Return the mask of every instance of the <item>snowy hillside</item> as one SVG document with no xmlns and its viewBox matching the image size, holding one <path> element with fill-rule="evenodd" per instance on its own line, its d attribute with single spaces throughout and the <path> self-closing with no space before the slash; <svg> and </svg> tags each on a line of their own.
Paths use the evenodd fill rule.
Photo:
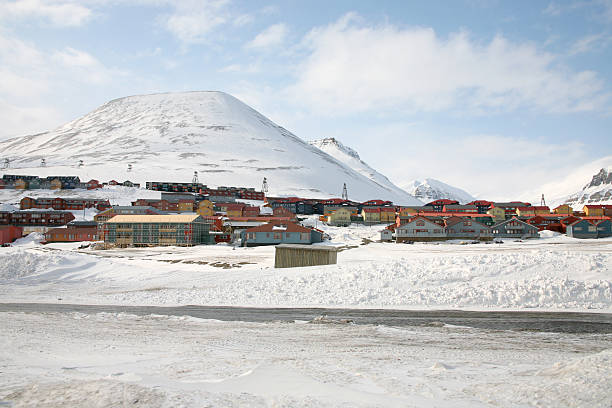
<svg viewBox="0 0 612 408">
<path fill-rule="evenodd" d="M 463 204 L 473 201 L 475 198 L 465 191 L 434 179 L 428 178 L 422 181 L 416 180 L 413 181 L 405 187 L 408 192 L 425 203 L 440 199 L 447 199 L 456 200 Z"/>
<path fill-rule="evenodd" d="M 269 195 L 295 195 L 313 197 L 337 197 L 341 195 L 343 183 L 347 184 L 352 200 L 366 200 L 375 198 L 391 200 L 399 204 L 414 204 L 419 200 L 374 182 L 315 147 L 310 145 L 230 95 L 220 92 L 185 92 L 125 97 L 111 101 L 92 112 L 55 130 L 39 134 L 15 138 L 0 142 L 3 159 L 8 158 L 11 162 L 7 173 L 41 175 L 78 175 L 83 179 L 147 181 L 157 180 L 190 182 L 195 171 L 199 172 L 199 181 L 214 187 L 222 185 L 235 185 L 259 188 L 265 176 L 269 184 Z M 43 157 L 48 165 L 44 168 L 38 167 Z M 75 168 L 79 160 L 83 160 L 84 167 Z M 128 164 L 132 165 L 132 172 L 127 172 Z"/>
<path fill-rule="evenodd" d="M 415 198 L 394 184 L 385 176 L 375 170 L 362 160 L 357 152 L 353 149 L 344 145 L 334 138 L 325 138 L 319 140 L 309 141 L 311 145 L 315 146 L 344 164 L 372 181 L 382 188 L 392 192 L 397 195 L 405 197 L 404 202 L 415 199 Z M 349 198 L 351 198 L 351 191 L 349 191 Z"/>
<path fill-rule="evenodd" d="M 598 173 L 593 176 L 591 181 L 581 190 L 567 197 L 564 201 L 577 209 L 581 208 L 584 204 L 612 204 L 612 167 L 608 168 L 602 168 Z"/>
<path fill-rule="evenodd" d="M 547 203 L 552 207 L 556 206 L 563 203 L 567 203 L 580 210 L 584 204 L 612 204 L 612 156 L 607 156 L 602 158 L 588 163 L 575 169 L 570 173 L 556 181 L 548 183 L 531 192 L 527 192 L 523 198 L 527 200 L 532 199 L 544 193 L 547 199 Z"/>
</svg>

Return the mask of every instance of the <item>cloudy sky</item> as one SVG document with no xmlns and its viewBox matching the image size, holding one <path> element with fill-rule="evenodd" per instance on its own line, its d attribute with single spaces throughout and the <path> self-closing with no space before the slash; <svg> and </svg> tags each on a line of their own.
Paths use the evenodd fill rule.
<svg viewBox="0 0 612 408">
<path fill-rule="evenodd" d="M 400 185 L 425 177 L 436 178 L 486 198 L 525 197 L 535 186 L 560 180 L 576 166 L 612 155 L 612 0 L 558 1 L 352 1 L 124 0 L 0 0 L 0 139 L 47 130 L 89 112 L 110 99 L 142 93 L 191 90 L 221 90 L 234 95 L 305 140 L 333 136 L 357 150 L 364 160 Z"/>
</svg>

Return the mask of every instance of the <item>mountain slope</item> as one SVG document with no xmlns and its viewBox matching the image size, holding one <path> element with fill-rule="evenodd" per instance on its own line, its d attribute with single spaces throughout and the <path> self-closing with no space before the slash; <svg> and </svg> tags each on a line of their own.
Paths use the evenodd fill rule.
<svg viewBox="0 0 612 408">
<path fill-rule="evenodd" d="M 476 200 L 473 196 L 463 190 L 434 179 L 427 178 L 422 181 L 414 180 L 406 186 L 406 190 L 412 195 L 426 203 L 439 199 L 449 199 L 458 201 L 462 204 Z"/>
<path fill-rule="evenodd" d="M 572 194 L 565 198 L 564 202 L 571 205 L 574 209 L 580 209 L 586 204 L 612 204 L 612 166 L 607 168 L 602 168 L 594 175 L 589 183 L 584 186 L 582 190 Z"/>
<path fill-rule="evenodd" d="M 308 142 L 323 151 L 378 185 L 382 188 L 394 193 L 399 196 L 405 197 L 404 202 L 415 199 L 414 197 L 394 184 L 386 177 L 372 168 L 360 158 L 357 152 L 353 149 L 344 145 L 334 138 L 326 138 Z M 348 192 L 350 197 L 351 191 Z M 416 201 L 412 204 L 417 204 Z"/>
<path fill-rule="evenodd" d="M 399 194 L 372 181 L 317 148 L 311 146 L 232 96 L 219 92 L 187 92 L 133 96 L 113 100 L 90 113 L 55 130 L 39 134 L 15 138 L 0 142 L 0 152 L 11 160 L 11 167 L 6 173 L 46 175 L 74 174 L 84 178 L 129 180 L 142 183 L 154 180 L 190 182 L 195 171 L 199 172 L 199 181 L 211 186 L 235 185 L 259 188 L 265 176 L 268 180 L 271 195 L 293 195 L 315 197 L 336 197 L 341 194 L 343 182 L 347 184 L 352 199 L 361 200 L 376 198 L 391 200 L 399 204 L 413 204 L 419 201 L 405 194 Z M 38 167 L 43 157 L 48 165 L 44 168 Z M 85 164 L 79 169 L 76 165 L 81 159 Z M 127 171 L 128 164 L 132 164 L 132 172 Z"/>
</svg>

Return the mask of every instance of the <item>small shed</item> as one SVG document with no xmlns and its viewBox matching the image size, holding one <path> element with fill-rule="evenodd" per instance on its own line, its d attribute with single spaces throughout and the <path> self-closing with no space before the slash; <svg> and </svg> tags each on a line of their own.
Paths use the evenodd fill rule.
<svg viewBox="0 0 612 408">
<path fill-rule="evenodd" d="M 337 248 L 329 246 L 318 246 L 295 244 L 282 244 L 276 246 L 275 257 L 275 268 L 285 268 L 337 264 Z"/>
</svg>

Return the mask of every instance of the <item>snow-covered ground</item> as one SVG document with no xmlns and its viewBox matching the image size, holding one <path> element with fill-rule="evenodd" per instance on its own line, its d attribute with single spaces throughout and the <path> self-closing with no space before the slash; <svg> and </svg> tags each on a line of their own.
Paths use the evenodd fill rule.
<svg viewBox="0 0 612 408">
<path fill-rule="evenodd" d="M 485 330 L 453 326 L 400 328 L 368 325 L 332 324 L 222 322 L 187 317 L 143 316 L 104 313 L 94 314 L 18 313 L 0 313 L 0 406 L 19 407 L 263 407 L 571 407 L 606 408 L 612 406 L 612 337 L 601 334 L 570 334 Z"/>
<path fill-rule="evenodd" d="M 341 246 L 337 265 L 284 269 L 274 269 L 274 247 L 245 248 L 222 245 L 187 248 L 163 247 L 158 248 L 101 250 L 78 249 L 79 244 L 54 244 L 43 246 L 27 240 L 23 244 L 0 249 L 0 302 L 57 302 L 140 305 L 178 305 L 193 304 L 208 305 L 370 307 L 418 309 L 422 308 L 583 310 L 612 312 L 612 239 L 580 240 L 545 233 L 546 238 L 523 242 L 508 240 L 502 244 L 418 243 L 412 245 L 377 242 L 381 226 L 330 227 L 321 225 L 312 218 L 307 222 L 324 229 L 333 238 L 328 244 Z"/>
</svg>

